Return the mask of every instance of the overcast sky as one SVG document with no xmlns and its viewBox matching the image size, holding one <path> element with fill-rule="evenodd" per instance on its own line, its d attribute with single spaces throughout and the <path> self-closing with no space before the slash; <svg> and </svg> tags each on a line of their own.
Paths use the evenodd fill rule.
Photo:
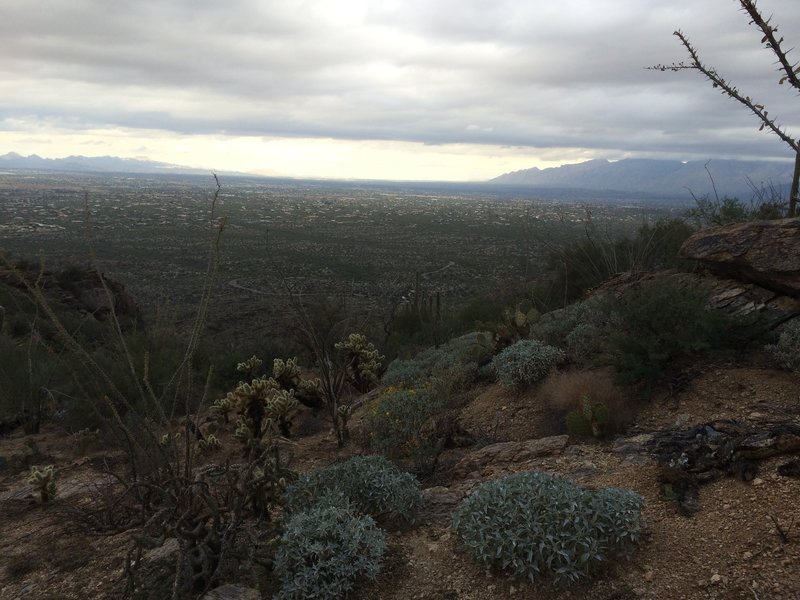
<svg viewBox="0 0 800 600">
<path fill-rule="evenodd" d="M 733 0 L 79 0 L 2 0 L 0 15 L 0 151 L 56 157 L 73 154 L 142 157 L 191 166 L 295 176 L 394 179 L 481 180 L 512 170 L 599 158 L 658 157 L 683 159 L 732 158 L 789 158 L 789 147 L 773 136 L 758 131 L 756 119 L 693 72 L 665 73 L 643 69 L 648 65 L 684 60 L 685 52 L 671 32 L 680 27 L 711 65 L 765 105 L 795 136 L 800 135 L 800 98 L 786 86 L 778 86 L 774 60 Z M 800 0 L 759 0 L 763 12 L 773 14 L 788 47 L 800 46 Z M 800 62 L 800 48 L 790 56 Z"/>
</svg>

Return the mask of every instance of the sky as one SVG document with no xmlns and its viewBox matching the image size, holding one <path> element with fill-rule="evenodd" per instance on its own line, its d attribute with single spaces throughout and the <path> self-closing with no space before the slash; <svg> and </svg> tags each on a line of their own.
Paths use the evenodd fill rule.
<svg viewBox="0 0 800 600">
<path fill-rule="evenodd" d="M 758 128 L 756 118 L 692 71 L 660 72 L 643 67 L 684 60 L 687 55 L 671 32 L 680 28 L 699 50 L 702 58 L 768 109 L 792 135 L 800 135 L 800 99 L 788 86 L 779 86 L 774 59 L 734 0 L 288 0 L 1 0 L 0 19 L 0 154 L 11 151 L 53 158 L 75 155 L 141 158 L 203 168 L 297 177 L 475 181 L 534 166 L 541 168 L 599 158 L 614 160 L 631 157 L 705 160 L 709 158 L 790 159 L 789 146 Z M 800 3 L 796 0 L 759 0 L 762 13 L 773 14 L 794 60 L 800 61 Z"/>
</svg>

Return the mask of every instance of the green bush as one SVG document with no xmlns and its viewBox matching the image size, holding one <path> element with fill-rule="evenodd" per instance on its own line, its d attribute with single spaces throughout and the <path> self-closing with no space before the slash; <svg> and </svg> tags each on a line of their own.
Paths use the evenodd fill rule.
<svg viewBox="0 0 800 600">
<path fill-rule="evenodd" d="M 776 343 L 765 347 L 766 350 L 778 366 L 783 369 L 796 372 L 800 372 L 800 319 L 795 319 L 786 325 L 780 335 Z"/>
<path fill-rule="evenodd" d="M 374 579 L 380 570 L 381 560 L 386 550 L 385 534 L 375 524 L 371 517 L 357 514 L 345 507 L 320 505 L 292 515 L 288 522 L 275 558 L 274 566 L 275 572 L 281 583 L 281 589 L 275 597 L 279 600 L 304 600 L 308 598 L 323 600 L 338 600 L 353 590 L 360 577 Z"/>
<path fill-rule="evenodd" d="M 402 472 L 383 456 L 365 456 L 352 458 L 344 462 L 338 463 L 302 476 L 287 489 L 285 497 L 287 508 L 292 511 L 305 510 L 327 497 L 343 497 L 349 502 L 353 509 L 370 515 L 380 522 L 396 522 L 413 523 L 422 504 L 422 497 L 419 484 L 411 474 Z"/>
<path fill-rule="evenodd" d="M 505 349 L 493 358 L 492 366 L 500 383 L 509 387 L 521 388 L 539 381 L 545 377 L 561 362 L 566 358 L 563 351 L 555 347 L 547 345 L 537 340 L 522 340 Z"/>
<path fill-rule="evenodd" d="M 672 275 L 643 282 L 638 289 L 622 297 L 616 309 L 620 332 L 609 340 L 616 355 L 616 366 L 621 382 L 628 383 L 643 381 L 651 385 L 663 377 L 669 363 L 676 359 L 712 349 L 727 347 L 737 337 L 736 324 L 733 319 L 721 311 L 707 308 L 709 297 L 708 288 L 685 276 Z"/>
<path fill-rule="evenodd" d="M 595 571 L 609 560 L 630 556 L 638 542 L 643 528 L 641 513 L 644 500 L 632 491 L 611 488 L 595 491 L 582 489 L 572 482 L 539 472 L 517 474 L 481 485 L 457 507 L 453 517 L 453 526 L 467 549 L 478 561 L 510 572 L 513 576 L 534 581 L 541 578 L 549 578 L 556 582 L 572 582 Z"/>
<path fill-rule="evenodd" d="M 411 457 L 416 471 L 425 471 L 438 453 L 438 443 L 431 435 L 431 422 L 435 415 L 441 412 L 443 405 L 426 390 L 388 388 L 374 402 L 364 420 L 364 424 L 372 450 L 394 459 Z"/>
</svg>

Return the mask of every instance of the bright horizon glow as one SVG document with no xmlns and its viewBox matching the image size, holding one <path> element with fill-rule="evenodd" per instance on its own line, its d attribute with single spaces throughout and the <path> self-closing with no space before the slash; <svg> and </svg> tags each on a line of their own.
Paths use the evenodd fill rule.
<svg viewBox="0 0 800 600">
<path fill-rule="evenodd" d="M 360 141 L 325 139 L 240 137 L 198 134 L 181 136 L 158 130 L 129 130 L 116 128 L 75 131 L 0 132 L 0 148 L 24 155 L 36 154 L 44 158 L 64 158 L 72 155 L 95 156 L 114 156 L 163 162 L 212 171 L 236 171 L 256 175 L 300 178 L 475 182 L 487 180 L 507 172 L 535 167 L 544 168 L 585 161 L 594 158 L 584 153 L 563 149 L 563 155 L 573 154 L 569 160 L 543 159 L 529 148 L 468 144 L 428 144 L 392 141 Z"/>
</svg>

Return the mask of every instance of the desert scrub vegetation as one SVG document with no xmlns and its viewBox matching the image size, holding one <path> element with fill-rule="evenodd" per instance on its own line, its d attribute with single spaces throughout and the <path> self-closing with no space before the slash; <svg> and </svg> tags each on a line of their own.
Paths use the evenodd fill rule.
<svg viewBox="0 0 800 600">
<path fill-rule="evenodd" d="M 571 362 L 579 364 L 588 362 L 608 350 L 606 341 L 609 334 L 614 330 L 613 317 L 614 301 L 604 295 L 596 294 L 583 301 L 576 302 L 562 309 L 557 309 L 543 314 L 532 328 L 531 336 L 548 344 L 562 348 Z"/>
<path fill-rule="evenodd" d="M 454 338 L 439 346 L 429 348 L 419 353 L 413 359 L 397 359 L 391 362 L 381 380 L 383 385 L 418 387 L 433 379 L 448 383 L 451 388 L 465 387 L 474 382 L 481 374 L 480 367 L 488 363 L 493 353 L 493 347 L 490 334 L 486 332 L 473 332 Z"/>
<path fill-rule="evenodd" d="M 316 598 L 320 600 L 337 600 L 346 597 L 360 579 L 374 579 L 380 571 L 381 561 L 387 547 L 384 534 L 369 515 L 359 514 L 344 506 L 320 504 L 290 516 L 280 540 L 274 563 L 275 572 L 281 588 L 275 596 L 275 600 L 304 600 L 308 598 Z"/>
<path fill-rule="evenodd" d="M 334 600 L 345 597 L 361 579 L 375 577 L 380 570 L 382 557 L 387 548 L 384 531 L 378 526 L 408 526 L 415 522 L 423 502 L 419 484 L 413 476 L 400 470 L 383 456 L 358 456 L 303 475 L 287 488 L 284 500 L 287 518 L 275 557 L 275 574 L 281 584 L 276 599 L 318 598 Z"/>
<path fill-rule="evenodd" d="M 617 386 L 613 380 L 613 374 L 610 369 L 600 369 L 592 371 L 568 371 L 551 374 L 542 384 L 538 393 L 545 409 L 545 416 L 543 420 L 543 435 L 550 435 L 567 432 L 577 435 L 603 438 L 622 433 L 633 420 L 635 409 L 634 401 L 629 392 Z"/>
<path fill-rule="evenodd" d="M 800 320 L 794 319 L 785 325 L 779 336 L 775 344 L 766 345 L 765 349 L 775 363 L 781 368 L 789 371 L 800 372 Z"/>
<path fill-rule="evenodd" d="M 55 398 L 53 390 L 67 379 L 67 371 L 59 354 L 46 346 L 34 332 L 20 341 L 0 332 L 0 422 L 8 422 L 18 420 L 26 434 L 38 433 L 41 424 L 51 415 L 55 408 Z"/>
<path fill-rule="evenodd" d="M 571 481 L 539 472 L 526 472 L 482 484 L 458 506 L 453 516 L 453 527 L 467 550 L 477 561 L 506 571 L 515 577 L 532 581 L 549 579 L 557 583 L 568 584 L 597 571 L 611 560 L 630 557 L 640 540 L 644 526 L 641 512 L 645 501 L 635 492 L 614 488 L 595 490 L 582 489 Z"/>
<path fill-rule="evenodd" d="M 610 340 L 620 381 L 630 384 L 640 382 L 651 385 L 663 380 L 668 374 L 669 364 L 676 359 L 696 355 L 703 352 L 732 346 L 734 341 L 740 341 L 745 332 L 734 319 L 719 310 L 708 307 L 710 289 L 689 278 L 678 274 L 663 276 L 641 282 L 638 288 L 626 293 L 619 301 L 615 309 L 619 330 Z"/>
<path fill-rule="evenodd" d="M 562 308 L 565 303 L 577 301 L 589 290 L 620 272 L 680 268 L 686 266 L 686 262 L 679 258 L 678 252 L 682 244 L 693 232 L 693 228 L 683 219 L 661 219 L 652 224 L 643 224 L 633 236 L 613 236 L 600 228 L 589 213 L 586 219 L 585 234 L 583 239 L 571 242 L 551 252 L 549 260 L 554 290 L 560 290 L 560 296 L 551 297 L 551 302 L 557 302 Z M 552 310 L 559 306 L 548 305 L 545 309 Z"/>
<path fill-rule="evenodd" d="M 561 349 L 545 344 L 538 340 L 521 340 L 503 350 L 493 358 L 491 364 L 499 382 L 507 387 L 522 389 L 545 378 L 556 366 L 565 360 L 565 354 Z"/>
<path fill-rule="evenodd" d="M 411 474 L 403 472 L 381 455 L 355 457 L 301 476 L 286 490 L 285 504 L 290 511 L 305 510 L 321 502 L 336 503 L 342 500 L 352 509 L 371 516 L 383 524 L 413 524 L 423 503 L 419 483 Z"/>
<path fill-rule="evenodd" d="M 441 444 L 434 434 L 434 419 L 445 407 L 429 387 L 415 388 L 394 388 L 389 386 L 371 404 L 364 419 L 364 427 L 370 449 L 394 460 L 410 459 L 416 472 L 425 472 L 429 468 L 441 449 Z"/>
</svg>

